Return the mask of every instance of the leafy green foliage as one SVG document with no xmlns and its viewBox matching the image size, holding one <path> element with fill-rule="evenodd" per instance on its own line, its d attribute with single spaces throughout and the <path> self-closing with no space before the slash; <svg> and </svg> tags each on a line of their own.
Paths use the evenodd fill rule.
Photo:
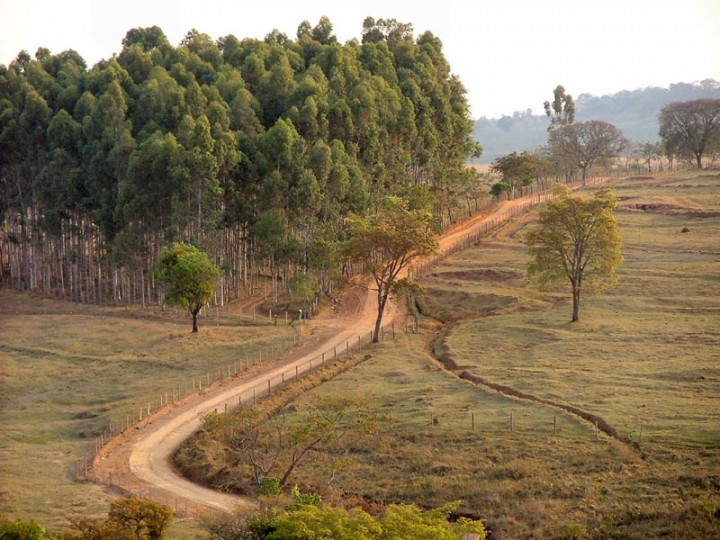
<svg viewBox="0 0 720 540">
<path fill-rule="evenodd" d="M 296 505 L 301 506 L 318 506 L 321 504 L 322 500 L 321 496 L 315 493 L 302 493 L 296 484 L 291 490 L 291 495 Z"/>
<path fill-rule="evenodd" d="M 62 540 L 159 540 L 163 539 L 173 516 L 173 511 L 170 507 L 152 500 L 135 497 L 128 497 L 115 500 L 111 502 L 107 519 L 103 521 L 98 521 L 87 519 L 71 520 L 73 527 L 77 532 L 69 533 L 62 536 Z"/>
<path fill-rule="evenodd" d="M 492 196 L 497 196 L 504 192 L 508 192 L 512 190 L 510 184 L 504 181 L 496 183 L 492 185 L 490 192 Z"/>
<path fill-rule="evenodd" d="M 69 51 L 55 55 L 43 48 L 33 58 L 25 52 L 0 72 L 0 156 L 5 181 L 0 186 L 0 219 L 16 226 L 11 237 L 49 251 L 44 259 L 51 260 L 51 241 L 85 250 L 71 269 L 66 257 L 59 256 L 64 266 L 45 281 L 15 270 L 35 263 L 27 257 L 10 266 L 14 283 L 32 288 L 71 289 L 75 298 L 93 295 L 127 296 L 116 277 L 119 271 L 138 296 L 159 296 L 155 284 L 142 281 L 164 246 L 179 239 L 192 239 L 198 246 L 214 246 L 214 256 L 230 282 L 239 252 L 250 273 L 257 275 L 261 266 L 270 264 L 276 276 L 317 270 L 298 245 L 338 244 L 347 214 L 363 215 L 386 196 L 405 196 L 416 185 L 431 193 L 436 217 L 449 216 L 475 178 L 465 170 L 464 160 L 480 150 L 471 138 L 472 128 L 464 87 L 451 72 L 439 39 L 429 32 L 414 38 L 412 25 L 391 19 L 365 20 L 362 43 L 338 44 L 331 21 L 323 16 L 315 26 L 306 21 L 299 26 L 296 41 L 273 31 L 264 40 L 240 39 L 230 35 L 216 41 L 194 29 L 175 48 L 158 27 L 129 29 L 119 54 L 88 69 L 77 53 Z M 341 262 L 338 258 L 324 258 L 318 284 L 326 286 Z M 273 232 L 257 224 L 272 214 Z M 98 283 L 72 278 L 78 273 L 95 276 Z M 49 234 L 48 241 L 31 232 L 36 225 Z M 18 250 L 20 259 L 31 250 Z"/>
<path fill-rule="evenodd" d="M 552 102 L 544 101 L 544 108 L 547 116 L 551 119 L 551 123 L 547 131 L 551 131 L 554 127 L 572 124 L 575 118 L 575 104 L 571 95 L 567 93 L 562 85 L 558 85 L 553 92 L 554 98 Z"/>
<path fill-rule="evenodd" d="M 486 533 L 482 522 L 461 518 L 453 522 L 448 521 L 449 514 L 457 509 L 458 503 L 453 503 L 425 512 L 412 505 L 389 505 L 378 518 L 358 508 L 348 510 L 341 507 L 310 505 L 293 505 L 281 511 L 271 511 L 251 517 L 247 523 L 247 530 L 237 531 L 235 535 L 221 537 L 226 539 L 301 540 L 331 538 L 337 540 L 397 540 L 409 538 L 421 540 L 459 540 L 469 533 L 474 533 L 478 539 L 484 539 Z"/>
<path fill-rule="evenodd" d="M 267 476 L 262 479 L 262 484 L 259 490 L 259 494 L 270 497 L 271 496 L 277 496 L 281 493 L 281 489 L 280 482 L 278 478 L 274 476 Z"/>
<path fill-rule="evenodd" d="M 20 520 L 1 519 L 0 522 L 0 539 L 7 540 L 45 540 L 49 538 L 45 529 L 34 521 L 27 522 Z"/>
<path fill-rule="evenodd" d="M 367 217 L 351 216 L 348 222 L 348 239 L 345 243 L 344 250 L 347 257 L 354 261 L 362 261 L 373 277 L 377 288 L 378 312 L 373 340 L 378 341 L 384 309 L 390 296 L 394 289 L 401 271 L 408 267 L 414 260 L 428 256 L 437 250 L 437 238 L 432 226 L 432 215 L 424 209 L 411 210 L 403 200 L 392 197 L 386 199 L 377 213 Z"/>
<path fill-rule="evenodd" d="M 571 283 L 573 302 L 573 322 L 579 320 L 580 291 L 599 292 L 615 284 L 617 267 L 622 263 L 620 235 L 613 212 L 617 202 L 608 188 L 598 191 L 588 200 L 572 195 L 567 187 L 560 184 L 555 189 L 556 199 L 548 202 L 540 212 L 539 227 L 527 234 L 525 240 L 529 246 L 532 259 L 528 266 L 528 277 L 533 280 L 542 288 L 567 281 Z"/>
<path fill-rule="evenodd" d="M 108 515 L 108 522 L 117 524 L 133 533 L 137 539 L 146 538 L 150 540 L 157 540 L 164 537 L 164 532 L 172 517 L 173 512 L 170 507 L 151 500 L 133 497 L 115 500 L 111 503 Z"/>
<path fill-rule="evenodd" d="M 164 287 L 167 302 L 189 310 L 193 317 L 193 332 L 197 332 L 197 315 L 202 307 L 211 298 L 216 280 L 219 272 L 206 253 L 200 251 L 192 245 L 181 243 L 176 243 L 170 248 L 164 250 L 161 255 L 156 270 L 157 277 Z"/>
<path fill-rule="evenodd" d="M 526 152 L 519 154 L 513 152 L 510 154 L 497 158 L 493 163 L 491 170 L 502 174 L 503 179 L 500 183 L 493 185 L 491 192 L 494 196 L 505 190 L 513 191 L 518 187 L 526 186 L 532 184 L 540 172 L 540 164 L 538 158 Z"/>
</svg>

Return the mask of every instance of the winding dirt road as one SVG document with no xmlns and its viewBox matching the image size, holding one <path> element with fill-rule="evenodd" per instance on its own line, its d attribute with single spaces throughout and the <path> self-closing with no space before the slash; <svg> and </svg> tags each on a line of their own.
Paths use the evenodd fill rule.
<svg viewBox="0 0 720 540">
<path fill-rule="evenodd" d="M 298 350 L 281 365 L 276 365 L 267 371 L 224 380 L 163 409 L 139 424 L 117 436 L 101 449 L 93 463 L 93 470 L 96 480 L 110 484 L 126 492 L 141 496 L 151 497 L 175 508 L 180 513 L 200 513 L 210 511 L 229 511 L 241 506 L 254 505 L 253 499 L 215 491 L 198 485 L 182 477 L 172 468 L 171 457 L 184 440 L 193 434 L 200 426 L 203 417 L 215 410 L 231 408 L 241 400 L 245 403 L 255 388 L 261 387 L 267 390 L 282 383 L 288 374 L 292 377 L 307 370 L 308 362 L 334 347 L 345 347 L 349 340 L 357 341 L 359 335 L 367 335 L 373 327 L 377 311 L 376 291 L 368 289 L 359 305 L 344 311 L 331 318 L 320 318 L 317 322 L 325 329 Z M 526 209 L 540 201 L 541 196 L 536 195 L 503 202 L 457 224 L 439 238 L 440 253 L 446 253 L 469 235 L 485 231 L 487 224 L 495 224 L 512 216 L 517 209 Z M 393 317 L 393 307 L 386 309 L 386 321 Z"/>
</svg>

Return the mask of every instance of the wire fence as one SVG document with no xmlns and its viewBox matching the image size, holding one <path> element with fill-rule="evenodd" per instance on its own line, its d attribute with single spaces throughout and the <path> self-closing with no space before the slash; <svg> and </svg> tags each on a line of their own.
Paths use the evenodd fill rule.
<svg viewBox="0 0 720 540">
<path fill-rule="evenodd" d="M 110 441 L 150 420 L 160 413 L 192 396 L 198 396 L 214 384 L 231 379 L 242 381 L 252 366 L 261 362 L 278 361 L 298 340 L 297 332 L 292 340 L 286 340 L 267 350 L 259 350 L 256 357 L 245 356 L 229 365 L 215 368 L 180 385 L 159 393 L 155 399 L 136 405 L 134 409 L 128 409 L 116 416 L 117 420 L 97 437 L 91 451 L 77 461 L 76 472 L 77 479 L 94 481 L 108 485 L 127 494 L 157 500 L 169 505 L 178 513 L 195 514 L 202 511 L 201 507 L 160 488 L 129 488 L 116 485 L 110 472 L 106 478 L 98 477 L 92 465 Z M 323 352 L 301 362 L 291 362 L 287 366 L 269 370 L 250 388 L 244 386 L 213 410 L 218 413 L 229 414 L 239 405 L 254 405 L 261 399 L 270 396 L 282 386 L 313 372 L 324 369 L 338 360 L 350 357 L 352 353 L 373 342 L 373 331 L 345 338 Z M 552 197 L 548 187 L 530 186 L 518 191 L 518 197 L 526 200 L 507 209 L 444 249 L 432 259 L 410 269 L 410 277 L 424 274 L 443 259 L 472 245 L 507 221 L 531 210 Z M 407 332 L 410 326 L 396 329 L 393 323 L 381 328 L 378 337 L 380 341 L 390 338 L 395 339 L 397 332 Z M 475 412 L 464 412 L 460 421 L 475 429 Z M 268 321 L 277 324 L 277 318 L 283 317 L 287 322 L 290 314 L 270 311 Z M 601 177 L 587 180 L 583 185 L 595 185 L 605 183 L 609 178 Z M 517 423 L 511 412 L 509 419 L 504 420 L 510 431 L 515 431 Z M 441 420 L 430 412 L 429 425 L 437 425 Z M 557 416 L 552 419 L 552 434 L 558 431 Z M 245 314 L 246 318 L 258 319 L 258 315 L 253 307 L 252 313 Z"/>
<path fill-rule="evenodd" d="M 284 342 L 263 356 L 263 349 L 259 351 L 257 357 L 241 359 L 229 365 L 208 371 L 203 376 L 193 378 L 181 386 L 177 386 L 158 394 L 156 399 L 141 404 L 132 409 L 126 408 L 126 413 L 117 415 L 119 419 L 97 436 L 91 451 L 77 461 L 77 479 L 91 480 L 112 484 L 112 479 L 98 478 L 94 473 L 92 464 L 106 445 L 116 437 L 131 430 L 160 413 L 191 396 L 198 396 L 216 383 L 234 379 L 241 383 L 251 367 L 261 362 L 276 363 L 289 348 L 288 342 Z M 238 406 L 255 404 L 261 399 L 271 395 L 281 386 L 292 381 L 297 381 L 303 376 L 315 371 L 324 369 L 338 360 L 350 357 L 351 353 L 373 342 L 373 330 L 367 333 L 352 335 L 337 343 L 323 352 L 301 362 L 292 362 L 285 367 L 269 368 L 266 376 L 257 376 L 258 382 L 249 388 L 245 387 L 230 397 L 213 412 L 228 413 Z M 395 323 L 381 327 L 378 340 L 395 339 L 397 332 L 407 331 L 407 327 L 396 329 Z"/>
<path fill-rule="evenodd" d="M 586 421 L 582 436 L 578 428 L 578 416 L 569 414 L 561 407 L 557 407 L 557 412 L 549 414 L 540 414 L 535 406 L 530 413 L 522 407 L 489 411 L 464 407 L 435 409 L 431 406 L 426 406 L 421 410 L 417 409 L 389 415 L 390 422 L 393 427 L 408 430 L 438 429 L 458 433 L 470 431 L 492 433 L 494 437 L 504 432 L 524 436 L 564 436 L 568 434 L 574 438 L 585 437 L 597 440 L 603 439 L 618 438 L 605 431 L 602 419 Z M 627 440 L 640 443 L 649 436 L 648 424 L 640 420 L 637 425 L 638 429 L 628 433 Z M 538 403 L 552 411 L 553 405 L 546 403 Z"/>
<path fill-rule="evenodd" d="M 512 206 L 490 219 L 450 245 L 442 249 L 433 257 L 422 261 L 409 269 L 409 278 L 415 278 L 427 274 L 430 270 L 447 257 L 464 250 L 476 244 L 490 233 L 496 231 L 509 220 L 525 214 L 547 201 L 555 198 L 550 189 L 556 184 L 550 185 L 535 185 L 518 188 L 514 194 L 508 193 L 494 198 L 494 203 L 486 208 L 492 207 L 501 202 L 506 201 L 525 199 L 521 202 Z M 572 188 L 596 186 L 607 183 L 611 177 L 604 176 L 589 178 L 583 183 L 575 181 L 566 183 Z"/>
</svg>

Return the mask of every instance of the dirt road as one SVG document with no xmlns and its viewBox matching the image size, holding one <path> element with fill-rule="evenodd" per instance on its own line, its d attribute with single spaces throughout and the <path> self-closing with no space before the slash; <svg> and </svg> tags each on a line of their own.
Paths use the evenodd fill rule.
<svg viewBox="0 0 720 540">
<path fill-rule="evenodd" d="M 253 376 L 227 379 L 160 411 L 132 429 L 127 430 L 102 448 L 94 462 L 93 469 L 96 479 L 136 495 L 151 497 L 172 506 L 180 513 L 195 513 L 210 510 L 231 510 L 236 507 L 254 505 L 251 499 L 207 489 L 187 480 L 174 471 L 171 465 L 171 456 L 185 439 L 200 427 L 203 416 L 215 410 L 224 410 L 227 405 L 231 408 L 261 384 L 266 390 L 283 383 L 284 374 L 302 372 L 307 369 L 308 360 L 366 334 L 373 328 L 377 310 L 376 292 L 368 288 L 358 304 L 350 305 L 334 316 L 319 320 L 318 324 L 325 328 L 284 364 Z M 486 230 L 486 225 L 511 217 L 511 209 L 525 208 L 539 200 L 537 194 L 530 197 L 501 203 L 454 226 L 439 239 L 441 253 L 447 252 L 449 248 L 468 235 Z M 390 307 L 385 320 L 390 320 L 393 315 Z"/>
</svg>

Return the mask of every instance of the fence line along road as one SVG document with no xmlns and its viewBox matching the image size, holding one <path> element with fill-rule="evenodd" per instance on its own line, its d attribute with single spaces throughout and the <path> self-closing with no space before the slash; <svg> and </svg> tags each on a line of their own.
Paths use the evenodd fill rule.
<svg viewBox="0 0 720 540">
<path fill-rule="evenodd" d="M 311 371 L 324 368 L 328 363 L 348 356 L 350 352 L 372 341 L 372 332 L 365 332 L 364 328 L 371 327 L 376 314 L 374 291 L 368 290 L 363 313 L 353 325 L 324 342 L 314 351 L 293 362 L 269 370 L 250 379 L 232 381 L 226 389 L 219 386 L 205 387 L 206 398 L 199 402 L 202 382 L 198 383 L 198 390 L 186 398 L 187 410 L 181 410 L 180 390 L 172 392 L 173 408 L 168 407 L 170 392 L 160 399 L 161 410 L 155 412 L 168 416 L 155 424 L 160 417 L 152 414 L 152 408 L 148 406 L 149 417 L 142 418 L 142 408 L 138 417 L 138 423 L 131 423 L 129 417 L 114 430 L 108 430 L 99 436 L 93 453 L 77 463 L 78 476 L 109 484 L 127 493 L 138 495 L 151 494 L 153 498 L 170 505 L 178 512 L 193 513 L 208 509 L 229 511 L 240 505 L 254 504 L 251 499 L 211 490 L 195 484 L 180 476 L 171 468 L 171 457 L 184 440 L 201 427 L 202 419 L 211 412 L 230 412 L 240 404 L 251 404 L 280 386 Z M 443 258 L 471 245 L 506 221 L 529 210 L 552 197 L 546 190 L 501 202 L 494 207 L 484 208 L 482 214 L 474 216 L 452 228 L 441 236 L 442 247 L 439 256 L 407 271 L 417 276 L 425 272 Z M 130 471 L 114 471 L 107 463 L 119 463 Z M 382 332 L 383 338 L 390 330 L 395 337 L 395 328 L 385 326 Z M 124 452 L 121 459 L 110 459 L 116 452 Z M 604 183 L 608 178 L 602 178 L 592 183 Z M 233 374 L 238 375 L 237 362 Z M 227 367 L 228 376 L 232 375 L 231 368 Z"/>
</svg>

